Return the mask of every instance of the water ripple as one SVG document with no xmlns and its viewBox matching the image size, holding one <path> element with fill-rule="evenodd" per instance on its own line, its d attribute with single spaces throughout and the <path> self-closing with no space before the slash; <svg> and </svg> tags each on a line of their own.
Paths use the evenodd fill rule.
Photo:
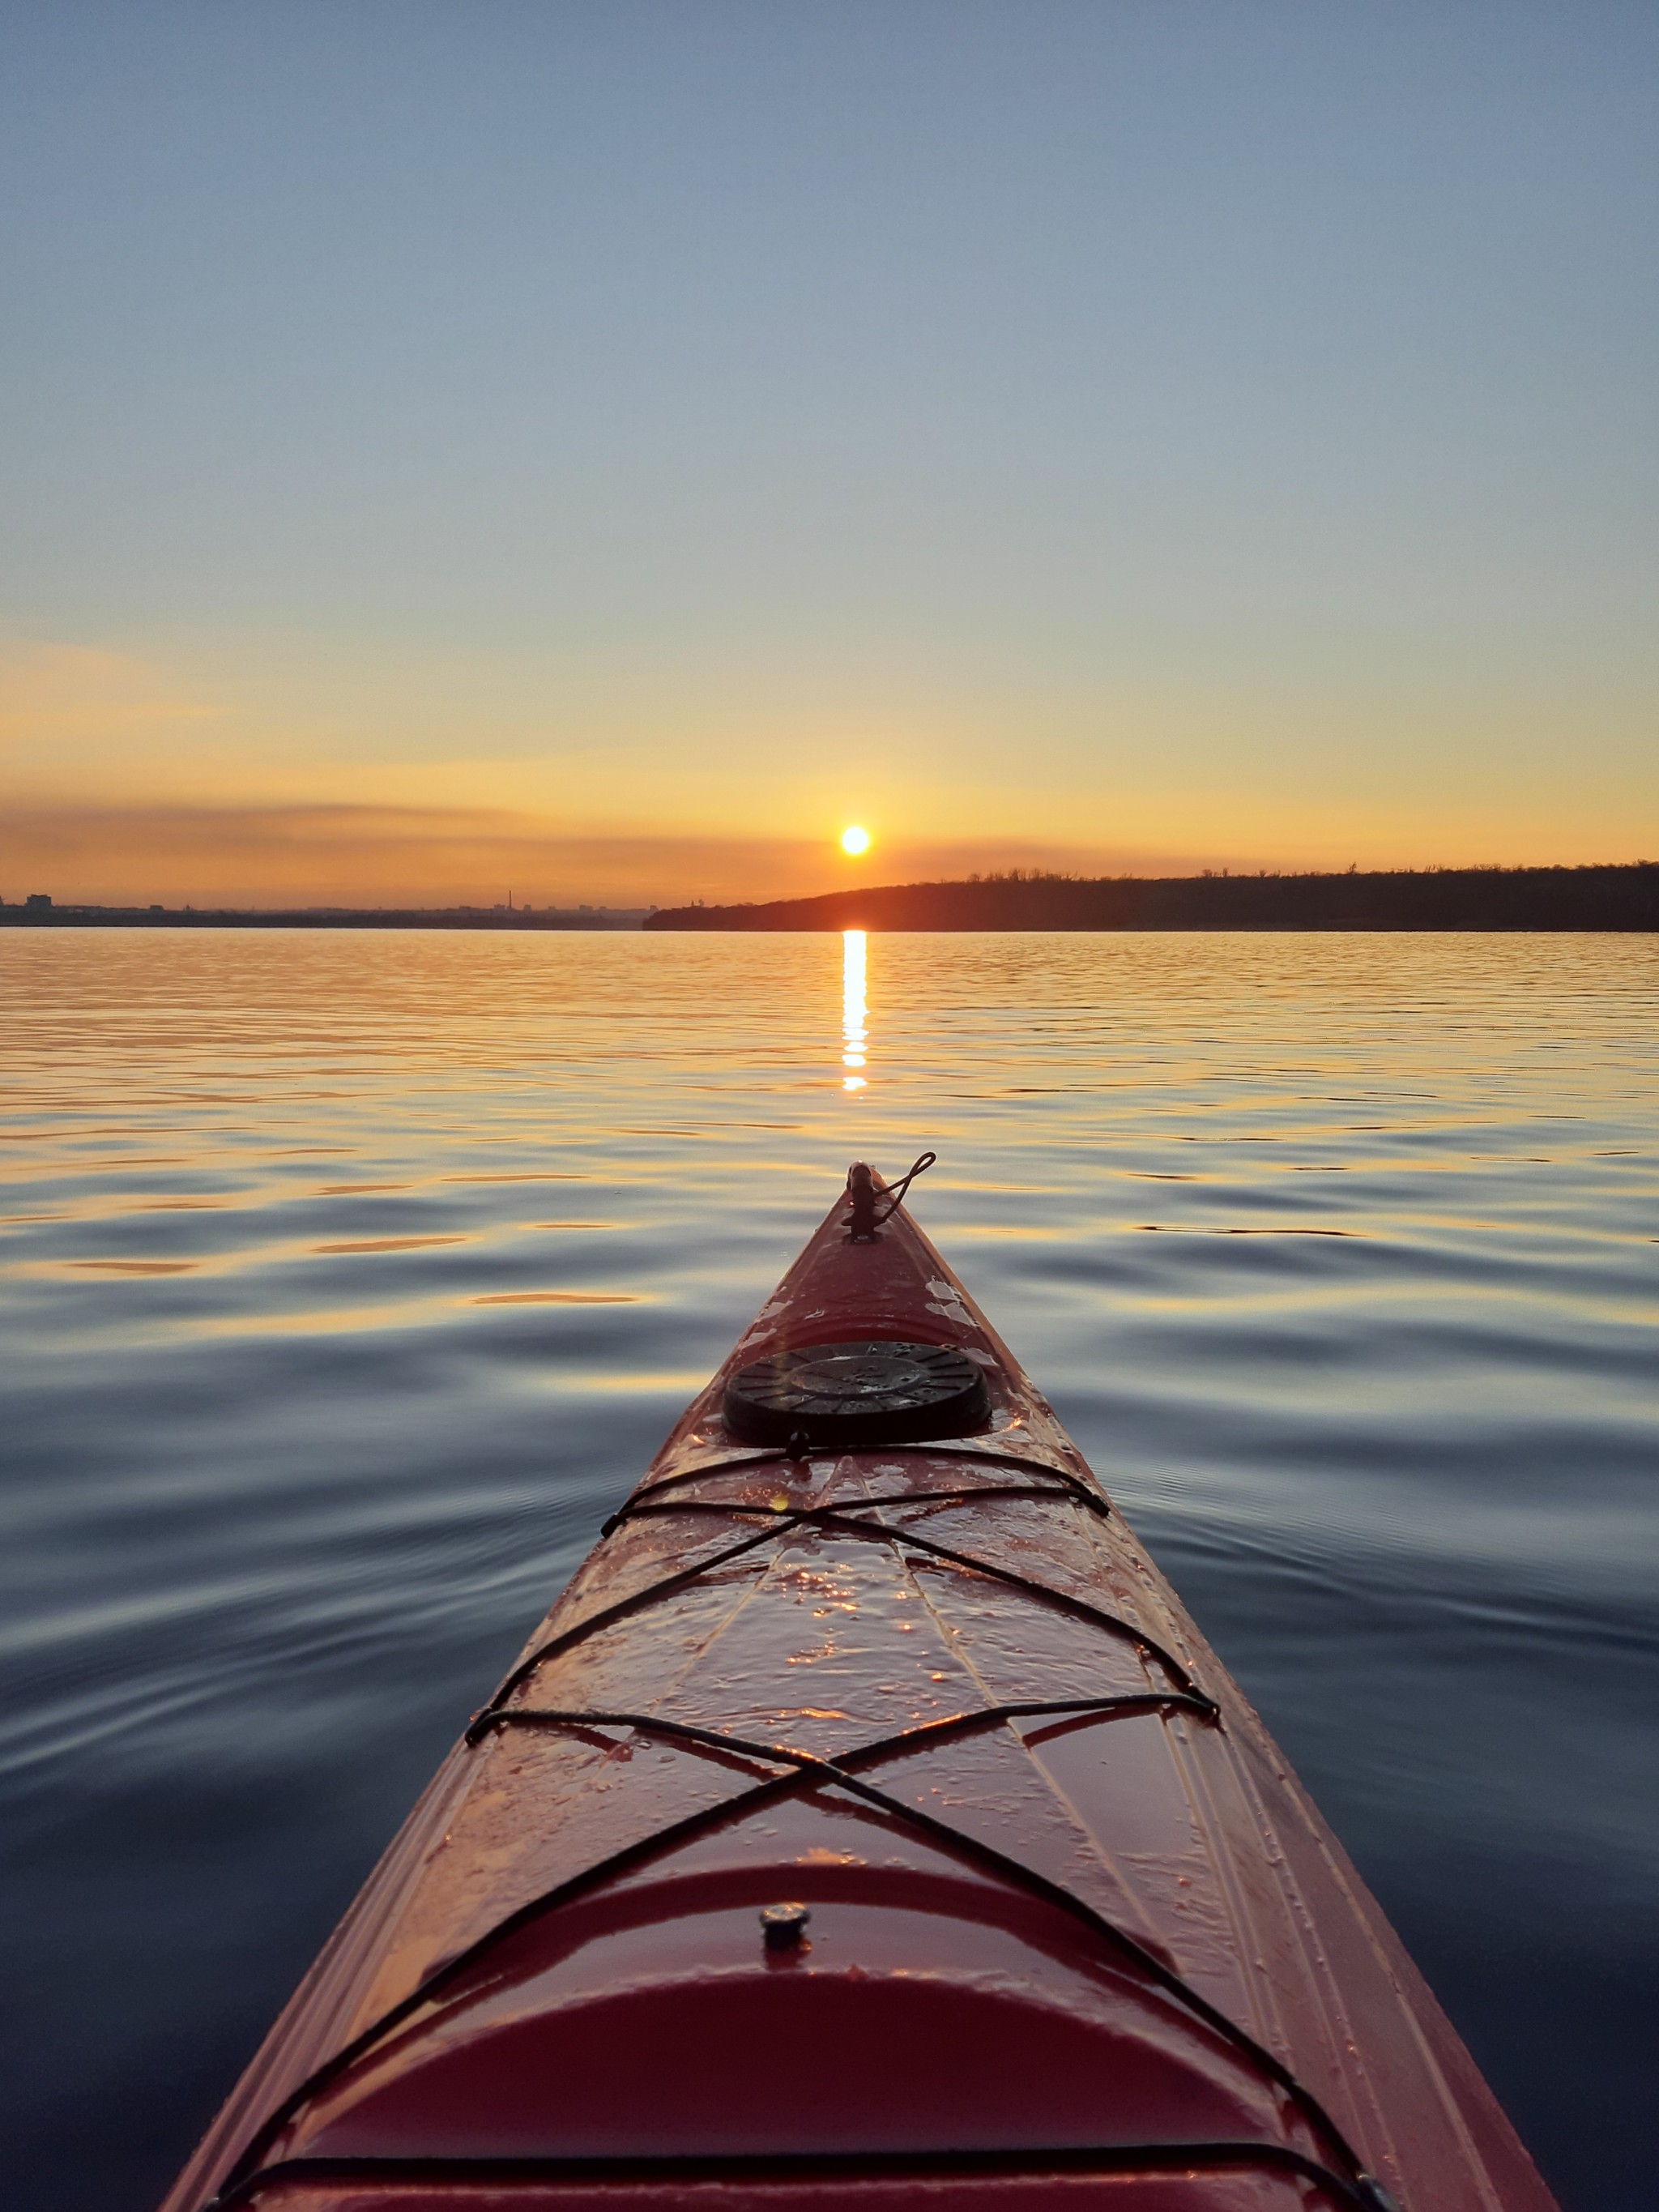
<svg viewBox="0 0 1659 2212">
<path fill-rule="evenodd" d="M 870 939 L 862 982 L 860 1090 L 842 1088 L 844 981 L 838 939 L 188 933 L 6 933 L 0 951 L 9 1022 L 0 1121 L 0 1800 L 17 2041 L 3 2079 L 15 2200 L 70 2212 L 137 2212 L 153 2199 L 428 1773 L 689 1397 L 741 1332 L 857 1155 L 890 1166 L 939 1150 L 917 1209 L 1030 1365 L 1300 1767 L 1546 2165 L 1568 2212 L 1645 2212 L 1650 2192 L 1659 1864 L 1656 1253 L 1659 1233 L 1659 951 L 1649 939 L 1219 936 Z"/>
</svg>

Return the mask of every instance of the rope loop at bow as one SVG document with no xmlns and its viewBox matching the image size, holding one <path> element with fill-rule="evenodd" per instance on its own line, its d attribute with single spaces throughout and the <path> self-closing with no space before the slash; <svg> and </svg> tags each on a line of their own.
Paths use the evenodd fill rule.
<svg viewBox="0 0 1659 2212">
<path fill-rule="evenodd" d="M 873 1241 L 878 1228 L 897 1210 L 913 1181 L 936 1163 L 937 1154 L 931 1151 L 922 1153 L 898 1182 L 887 1188 L 885 1208 L 877 1212 L 878 1195 L 872 1170 L 866 1162 L 854 1162 L 848 1171 L 846 1186 L 853 1205 L 848 1224 L 851 1242 Z"/>
</svg>

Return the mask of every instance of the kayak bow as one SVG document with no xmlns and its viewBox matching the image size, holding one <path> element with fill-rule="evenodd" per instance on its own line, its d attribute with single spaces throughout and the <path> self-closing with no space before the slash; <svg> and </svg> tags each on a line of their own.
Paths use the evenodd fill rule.
<svg viewBox="0 0 1659 2212">
<path fill-rule="evenodd" d="M 1553 2201 L 1451 2027 L 1274 1745 L 1012 1356 L 887 1187 L 856 1168 L 836 1205 L 451 1754 L 271 2033 L 167 2202 L 163 2212 L 1553 2212 Z"/>
</svg>

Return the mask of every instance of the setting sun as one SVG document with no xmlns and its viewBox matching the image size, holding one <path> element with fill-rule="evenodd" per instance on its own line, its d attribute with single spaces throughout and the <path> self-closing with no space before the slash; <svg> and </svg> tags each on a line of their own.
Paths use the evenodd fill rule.
<svg viewBox="0 0 1659 2212">
<path fill-rule="evenodd" d="M 869 833 L 860 826 L 849 826 L 842 832 L 840 842 L 844 852 L 851 856 L 860 855 L 867 850 L 871 842 Z"/>
</svg>

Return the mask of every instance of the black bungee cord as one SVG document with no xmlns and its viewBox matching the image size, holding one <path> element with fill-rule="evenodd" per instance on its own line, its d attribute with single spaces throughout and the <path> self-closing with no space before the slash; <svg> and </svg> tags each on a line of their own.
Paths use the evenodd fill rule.
<svg viewBox="0 0 1659 2212">
<path fill-rule="evenodd" d="M 937 1154 L 930 1150 L 921 1155 L 897 1183 L 886 1186 L 884 1192 L 877 1188 L 874 1172 L 866 1162 L 856 1162 L 849 1168 L 846 1187 L 853 1206 L 848 1219 L 849 1240 L 854 1243 L 873 1241 L 880 1226 L 897 1210 L 914 1180 L 936 1163 Z M 888 1201 L 884 1210 L 877 1212 L 878 1200 L 884 1195 Z"/>
</svg>

